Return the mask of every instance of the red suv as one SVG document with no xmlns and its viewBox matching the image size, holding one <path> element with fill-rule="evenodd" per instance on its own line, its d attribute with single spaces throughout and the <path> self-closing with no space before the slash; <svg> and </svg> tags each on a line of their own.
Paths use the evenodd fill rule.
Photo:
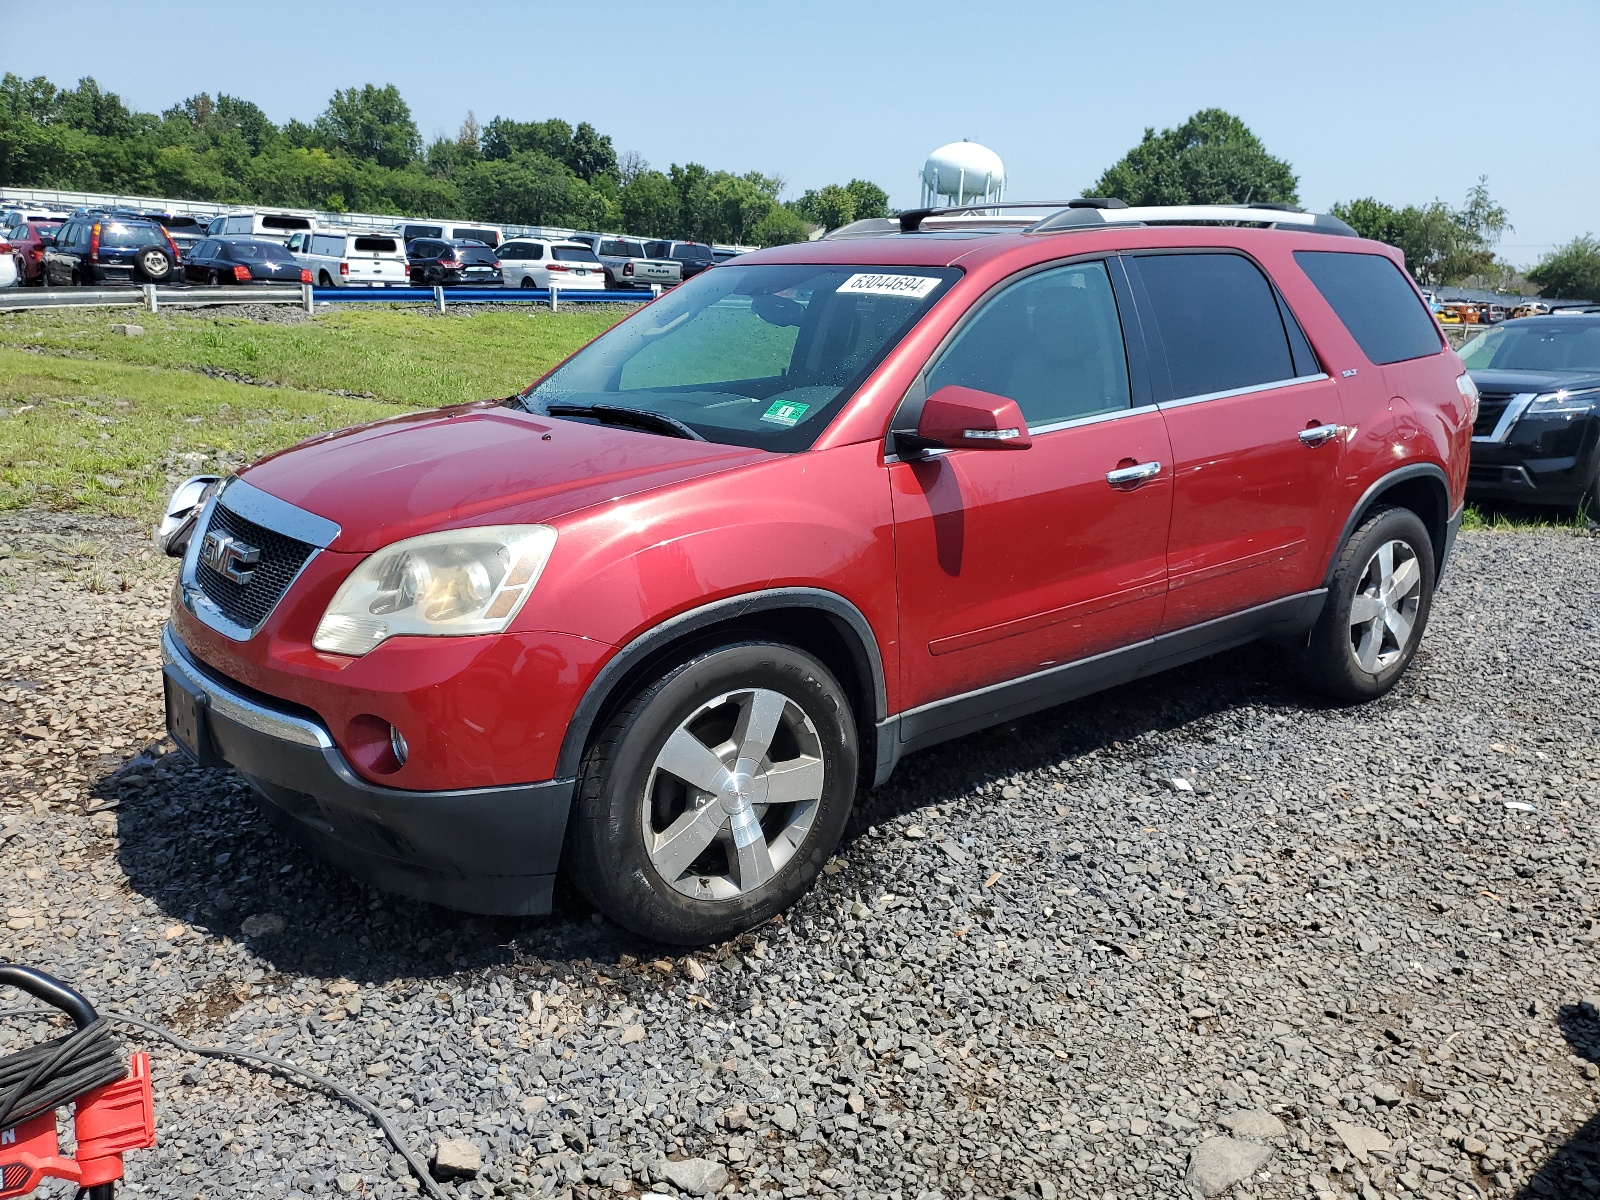
<svg viewBox="0 0 1600 1200">
<path fill-rule="evenodd" d="M 515 397 L 396 418 L 310 440 L 224 480 L 190 480 L 174 498 L 161 536 L 184 560 L 163 648 L 170 733 L 203 763 L 236 767 L 279 828 L 376 885 L 464 910 L 511 914 L 546 912 L 559 866 L 615 922 L 669 943 L 705 943 L 758 923 L 797 899 L 834 851 L 859 785 L 882 782 L 905 753 L 1264 636 L 1298 642 L 1311 680 L 1348 702 L 1384 694 L 1414 656 L 1460 516 L 1477 394 L 1393 251 L 1322 215 L 1248 208 L 1134 209 L 1094 199 L 1041 219 L 924 211 L 847 228 L 825 240 L 744 255 L 648 304 Z"/>
</svg>

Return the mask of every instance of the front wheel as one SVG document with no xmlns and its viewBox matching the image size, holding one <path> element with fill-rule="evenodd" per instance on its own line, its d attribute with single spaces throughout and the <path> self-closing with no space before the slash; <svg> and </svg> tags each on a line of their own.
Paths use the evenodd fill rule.
<svg viewBox="0 0 1600 1200">
<path fill-rule="evenodd" d="M 574 881 L 595 906 L 624 928 L 670 944 L 696 945 L 723 940 L 767 920 L 803 895 L 837 845 L 854 800 L 859 752 L 856 722 L 842 688 L 820 661 L 788 645 L 751 641 L 706 650 L 643 687 L 605 726 L 584 758 L 569 836 L 569 861 Z"/>
<path fill-rule="evenodd" d="M 1415 656 L 1431 609 L 1436 573 L 1432 540 L 1422 520 L 1409 509 L 1391 508 L 1372 515 L 1353 533 L 1341 551 L 1325 605 L 1306 648 L 1311 681 L 1331 695 L 1348 702 L 1361 702 L 1381 696 L 1393 687 Z"/>
</svg>

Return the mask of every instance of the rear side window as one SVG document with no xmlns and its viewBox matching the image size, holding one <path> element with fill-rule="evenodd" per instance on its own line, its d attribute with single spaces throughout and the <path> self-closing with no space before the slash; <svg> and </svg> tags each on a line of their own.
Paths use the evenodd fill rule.
<svg viewBox="0 0 1600 1200">
<path fill-rule="evenodd" d="M 388 237 L 357 237 L 354 241 L 354 249 L 359 252 L 376 253 L 393 253 L 397 251 L 397 245 L 395 239 Z"/>
<path fill-rule="evenodd" d="M 927 375 L 928 394 L 954 383 L 1016 400 L 1030 427 L 1126 409 L 1131 405 L 1126 357 L 1113 289 L 1104 263 L 1088 262 L 1043 271 L 1020 280 L 992 300 L 964 327 Z"/>
<path fill-rule="evenodd" d="M 1434 355 L 1440 352 L 1442 340 L 1436 323 L 1396 264 L 1386 256 L 1334 251 L 1296 251 L 1294 257 L 1371 362 L 1380 365 Z"/>
<path fill-rule="evenodd" d="M 1170 379 L 1172 400 L 1246 388 L 1295 378 L 1296 372 L 1284 324 L 1273 289 L 1258 267 L 1241 255 L 1226 253 L 1140 255 L 1133 259 L 1160 336 Z"/>
<path fill-rule="evenodd" d="M 261 228 L 271 230 L 307 230 L 311 228 L 311 223 L 309 219 L 303 217 L 285 216 L 269 216 L 261 217 Z"/>
<path fill-rule="evenodd" d="M 453 237 L 457 239 L 478 241 L 492 247 L 498 244 L 499 236 L 495 231 L 468 227 L 457 227 L 452 230 Z"/>
</svg>

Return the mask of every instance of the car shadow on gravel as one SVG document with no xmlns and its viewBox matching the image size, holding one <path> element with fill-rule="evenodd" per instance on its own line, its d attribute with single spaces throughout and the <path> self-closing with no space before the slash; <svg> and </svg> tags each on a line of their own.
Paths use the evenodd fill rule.
<svg viewBox="0 0 1600 1200">
<path fill-rule="evenodd" d="M 119 864 L 133 889 L 155 901 L 165 915 L 209 933 L 246 943 L 267 971 L 371 983 L 414 978 L 437 978 L 494 966 L 584 964 L 599 971 L 660 957 L 665 949 L 602 921 L 564 880 L 556 889 L 555 912 L 543 919 L 470 916 L 379 892 L 319 860 L 271 829 L 233 772 L 197 768 L 167 742 L 98 782 L 92 803 L 117 811 Z M 1256 645 L 914 754 L 900 764 L 891 782 L 860 800 L 840 846 L 843 854 L 866 829 L 920 809 L 954 800 L 982 786 L 1096 750 L 1123 746 L 1148 734 L 1199 723 L 1247 705 L 1287 711 L 1322 707 L 1321 700 L 1296 687 L 1284 656 Z M 814 904 L 869 887 L 874 869 L 869 858 L 818 882 Z"/>
<path fill-rule="evenodd" d="M 1567 1141 L 1556 1148 L 1517 1195 L 1517 1200 L 1543 1200 L 1600 1194 L 1600 1113 L 1584 1123 Z M 1588 1001 L 1581 1004 L 1563 1005 L 1557 1015 L 1557 1023 L 1572 1052 L 1593 1064 L 1600 1064 L 1600 1012 Z"/>
</svg>

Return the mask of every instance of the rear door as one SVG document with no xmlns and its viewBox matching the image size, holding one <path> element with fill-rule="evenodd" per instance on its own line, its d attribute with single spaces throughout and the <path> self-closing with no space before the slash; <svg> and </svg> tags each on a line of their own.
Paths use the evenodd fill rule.
<svg viewBox="0 0 1600 1200">
<path fill-rule="evenodd" d="M 1166 582 L 1165 556 L 1171 500 L 1170 456 L 1163 420 L 1153 403 L 1137 347 L 1132 372 L 1123 331 L 1131 301 L 1116 261 L 1094 259 L 1052 266 L 1023 275 L 984 302 L 929 365 L 894 423 L 896 428 L 915 428 L 919 398 L 952 383 L 1014 398 L 1027 420 L 1034 444 L 1022 451 L 959 449 L 888 465 L 894 507 L 903 679 L 909 709 L 1150 638 L 1160 621 Z M 1144 465 L 1148 478 L 1118 484 L 1107 473 Z"/>
<path fill-rule="evenodd" d="M 1168 555 L 1169 590 L 1162 630 L 1181 629 L 1321 586 L 1321 554 L 1338 520 L 1340 472 L 1345 433 L 1337 386 L 1320 369 L 1296 320 L 1260 267 L 1243 253 L 1198 251 L 1140 253 L 1128 257 L 1147 331 L 1152 337 L 1151 362 L 1173 455 L 1173 504 Z"/>
</svg>

